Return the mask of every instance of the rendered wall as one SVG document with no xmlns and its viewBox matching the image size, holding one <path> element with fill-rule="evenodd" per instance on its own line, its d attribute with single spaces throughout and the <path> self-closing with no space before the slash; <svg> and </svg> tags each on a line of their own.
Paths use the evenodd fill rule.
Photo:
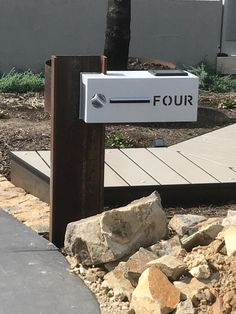
<svg viewBox="0 0 236 314">
<path fill-rule="evenodd" d="M 224 53 L 235 56 L 236 54 L 236 21 L 235 17 L 236 15 L 236 1 L 234 0 L 225 0 L 224 11 L 223 26 L 222 39 L 222 43 L 221 52 Z"/>
<path fill-rule="evenodd" d="M 18 69 L 30 69 L 38 71 L 42 70 L 44 62 L 53 54 L 58 55 L 66 55 L 101 54 L 103 50 L 105 22 L 106 18 L 106 0 L 20 0 L 0 0 L 0 36 L 1 40 L 0 49 L 0 72 L 6 71 L 14 67 Z"/>
<path fill-rule="evenodd" d="M 220 44 L 221 19 L 222 11 L 222 1 L 214 1 L 184 0 L 133 0 L 133 26 L 134 32 L 132 38 L 131 49 L 131 53 L 139 55 L 144 55 L 148 54 L 166 60 L 172 61 L 178 64 L 193 65 L 205 60 L 215 64 L 217 51 Z"/>
<path fill-rule="evenodd" d="M 1 40 L 0 51 L 0 72 L 6 72 L 14 67 L 18 69 L 31 69 L 35 71 L 41 71 L 45 62 L 52 54 L 59 55 L 99 55 L 103 53 L 107 0 L 9 0 L 0 0 L 0 36 Z M 130 47 L 130 55 L 154 57 L 174 62 L 180 64 L 193 65 L 205 59 L 211 62 L 215 62 L 217 52 L 220 39 L 221 13 L 222 7 L 220 0 L 132 0 L 132 37 Z"/>
</svg>

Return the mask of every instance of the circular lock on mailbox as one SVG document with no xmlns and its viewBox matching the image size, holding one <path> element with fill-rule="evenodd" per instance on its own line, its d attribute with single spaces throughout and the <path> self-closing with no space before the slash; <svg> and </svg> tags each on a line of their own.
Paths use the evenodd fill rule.
<svg viewBox="0 0 236 314">
<path fill-rule="evenodd" d="M 103 107 L 106 103 L 106 97 L 102 94 L 96 94 L 92 97 L 91 101 L 92 105 L 96 108 L 98 109 Z"/>
</svg>

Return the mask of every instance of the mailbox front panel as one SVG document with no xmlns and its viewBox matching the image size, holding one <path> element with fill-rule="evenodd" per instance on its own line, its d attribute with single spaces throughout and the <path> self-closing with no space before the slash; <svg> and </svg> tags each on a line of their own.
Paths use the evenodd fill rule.
<svg viewBox="0 0 236 314">
<path fill-rule="evenodd" d="M 160 122 L 197 121 L 198 92 L 198 78 L 190 73 L 186 76 L 165 76 L 157 77 L 147 71 L 132 71 L 116 72 L 110 71 L 107 75 L 101 74 L 82 74 L 81 98 L 81 103 L 80 118 L 89 123 L 109 123 Z"/>
</svg>

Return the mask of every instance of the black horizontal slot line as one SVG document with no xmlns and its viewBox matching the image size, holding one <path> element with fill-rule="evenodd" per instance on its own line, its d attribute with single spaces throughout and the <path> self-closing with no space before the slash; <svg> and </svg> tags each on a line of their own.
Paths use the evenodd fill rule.
<svg viewBox="0 0 236 314">
<path fill-rule="evenodd" d="M 130 103 L 150 103 L 150 99 L 110 99 L 110 103 L 115 104 Z"/>
</svg>

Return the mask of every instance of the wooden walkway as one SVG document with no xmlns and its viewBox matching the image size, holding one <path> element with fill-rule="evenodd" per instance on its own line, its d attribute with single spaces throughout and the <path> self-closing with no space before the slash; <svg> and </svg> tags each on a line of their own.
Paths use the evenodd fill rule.
<svg viewBox="0 0 236 314">
<path fill-rule="evenodd" d="M 207 201 L 207 194 L 210 202 L 226 197 L 230 199 L 236 199 L 236 124 L 232 125 L 166 148 L 151 148 L 107 149 L 105 152 L 105 195 L 109 199 L 108 194 L 112 195 L 111 199 L 118 197 L 117 193 L 128 194 L 123 198 L 128 198 L 132 199 L 134 193 L 142 195 L 157 189 L 164 196 L 165 202 L 175 202 L 179 199 L 196 197 Z M 50 169 L 50 151 L 26 151 L 24 152 L 12 152 L 12 180 L 16 185 L 21 186 L 30 192 L 37 195 L 42 199 L 48 201 L 49 199 L 49 187 L 43 188 L 44 192 L 44 197 L 37 192 L 30 191 L 35 185 L 39 191 L 40 185 L 49 185 Z M 31 180 L 33 176 L 36 180 Z"/>
</svg>

